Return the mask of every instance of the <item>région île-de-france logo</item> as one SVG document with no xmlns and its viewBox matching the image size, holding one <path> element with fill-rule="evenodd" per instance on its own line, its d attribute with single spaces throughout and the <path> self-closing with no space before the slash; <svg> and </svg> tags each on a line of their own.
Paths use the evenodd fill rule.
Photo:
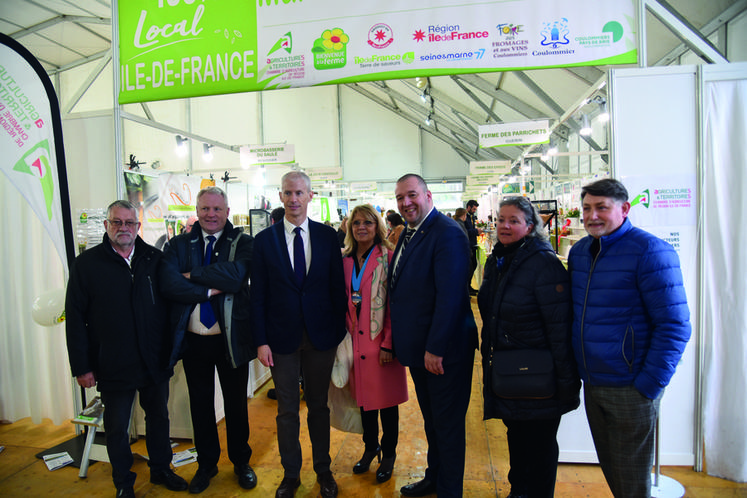
<svg viewBox="0 0 747 498">
<path fill-rule="evenodd" d="M 53 215 L 52 208 L 54 193 L 54 181 L 51 169 L 49 144 L 47 139 L 41 141 L 27 152 L 16 164 L 12 170 L 31 175 L 39 179 L 45 201 L 48 219 L 51 220 Z"/>
<path fill-rule="evenodd" d="M 639 204 L 647 208 L 649 207 L 650 201 L 649 189 L 645 189 L 631 201 L 631 207 Z"/>
<path fill-rule="evenodd" d="M 566 45 L 570 43 L 567 36 L 569 32 L 568 21 L 565 17 L 553 22 L 547 22 L 543 24 L 543 27 L 540 33 L 543 37 L 541 44 L 543 46 L 551 46 L 552 48 L 556 48 L 560 45 Z"/>
<path fill-rule="evenodd" d="M 421 29 L 416 30 L 413 34 L 413 40 L 417 42 L 425 41 L 430 42 L 449 42 L 483 38 L 486 39 L 490 36 L 487 31 L 477 31 L 465 32 L 461 31 L 460 25 L 428 25 L 427 32 Z"/>
<path fill-rule="evenodd" d="M 287 32 L 287 33 L 280 37 L 272 47 L 267 54 L 268 56 L 279 50 L 285 50 L 289 55 L 292 51 L 292 36 L 291 32 Z"/>
<path fill-rule="evenodd" d="M 374 25 L 369 29 L 368 36 L 368 44 L 372 47 L 378 49 L 382 49 L 387 47 L 394 41 L 392 28 L 385 23 L 379 23 Z"/>
</svg>

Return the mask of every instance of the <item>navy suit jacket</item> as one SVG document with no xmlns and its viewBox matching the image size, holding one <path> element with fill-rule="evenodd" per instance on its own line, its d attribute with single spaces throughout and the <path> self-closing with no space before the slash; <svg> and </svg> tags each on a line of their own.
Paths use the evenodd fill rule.
<svg viewBox="0 0 747 498">
<path fill-rule="evenodd" d="M 341 252 L 335 230 L 325 225 L 309 220 L 309 233 L 311 245 L 311 263 L 302 287 L 298 285 L 285 241 L 284 223 L 279 222 L 258 233 L 255 238 L 252 261 L 251 302 L 255 346 L 269 345 L 273 353 L 288 354 L 295 352 L 301 344 L 303 329 L 307 331 L 310 341 L 316 349 L 324 351 L 338 346 L 345 334 L 346 296 Z"/>
<path fill-rule="evenodd" d="M 389 280 L 390 312 L 394 352 L 402 364 L 413 367 L 424 367 L 424 355 L 426 351 L 443 358 L 444 365 L 469 358 L 471 362 L 477 345 L 477 330 L 470 304 L 470 298 L 467 284 L 470 272 L 470 249 L 467 237 L 454 221 L 434 209 L 427 217 L 413 236 L 401 258 L 395 281 L 392 281 L 396 256 L 405 238 L 400 236 L 395 254 L 390 263 Z"/>
</svg>

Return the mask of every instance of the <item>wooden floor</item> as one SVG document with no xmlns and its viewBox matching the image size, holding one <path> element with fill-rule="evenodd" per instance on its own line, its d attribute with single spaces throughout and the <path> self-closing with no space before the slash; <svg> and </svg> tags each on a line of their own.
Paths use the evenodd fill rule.
<svg viewBox="0 0 747 498">
<path fill-rule="evenodd" d="M 101 497 L 114 496 L 110 464 L 98 462 L 90 466 L 87 479 L 78 478 L 78 468 L 66 467 L 50 472 L 35 454 L 71 438 L 75 434 L 72 424 L 53 425 L 48 421 L 36 426 L 27 418 L 15 423 L 0 425 L 0 444 L 6 448 L 0 454 L 0 497 L 33 497 L 50 496 Z M 400 407 L 400 441 L 393 479 L 383 485 L 375 482 L 375 464 L 367 474 L 354 475 L 351 468 L 363 452 L 360 436 L 332 430 L 331 443 L 332 469 L 340 489 L 340 496 L 355 497 L 399 497 L 399 487 L 423 478 L 427 451 L 421 417 L 411 383 L 410 400 Z M 511 489 L 507 481 L 508 455 L 504 425 L 498 420 L 482 421 L 481 372 L 476 358 L 471 401 L 467 419 L 467 454 L 464 487 L 466 497 L 506 497 Z M 275 421 L 276 403 L 266 397 L 266 390 L 272 386 L 270 381 L 248 402 L 253 454 L 250 462 L 257 474 L 259 485 L 252 491 L 240 489 L 225 451 L 225 427 L 220 423 L 223 452 L 219 465 L 220 472 L 201 496 L 210 497 L 250 496 L 272 497 L 283 475 L 278 452 Z M 690 467 L 663 467 L 661 472 L 685 486 L 687 497 L 700 498 L 747 497 L 747 484 L 740 484 L 694 472 Z M 612 497 L 598 466 L 561 464 L 558 471 L 556 497 Z M 302 413 L 301 435 L 304 458 L 301 486 L 295 497 L 316 497 L 319 491 L 311 465 L 309 438 Z M 188 496 L 186 492 L 176 493 L 150 483 L 146 461 L 137 458 L 133 470 L 138 474 L 135 490 L 138 497 Z M 189 481 L 198 466 L 193 463 L 177 468 L 177 473 Z M 145 443 L 142 439 L 133 444 L 133 452 L 146 454 Z M 181 451 L 192 447 L 191 441 L 183 439 L 174 451 Z"/>
</svg>

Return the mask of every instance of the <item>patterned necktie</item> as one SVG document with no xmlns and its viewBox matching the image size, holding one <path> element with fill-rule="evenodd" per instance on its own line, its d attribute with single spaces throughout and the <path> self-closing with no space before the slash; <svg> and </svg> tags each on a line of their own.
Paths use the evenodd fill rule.
<svg viewBox="0 0 747 498">
<path fill-rule="evenodd" d="M 295 235 L 293 243 L 294 247 L 293 254 L 294 252 L 294 270 L 298 284 L 302 287 L 306 274 L 306 263 L 303 240 L 301 236 L 301 228 L 299 227 L 294 228 Z"/>
<path fill-rule="evenodd" d="M 210 329 L 217 321 L 209 300 L 200 304 L 200 321 L 206 328 Z M 206 237 L 209 242 L 203 260 L 203 266 L 210 265 L 214 244 L 217 238 L 211 234 Z"/>
<path fill-rule="evenodd" d="M 416 231 L 414 228 L 408 228 L 406 232 L 404 240 L 402 245 L 401 252 L 405 249 L 407 245 L 412 238 Z"/>
<path fill-rule="evenodd" d="M 396 266 L 392 275 L 392 286 L 394 286 L 400 268 L 402 264 L 403 254 L 408 244 L 416 232 L 415 228 L 408 228 L 405 235 L 399 254 Z"/>
</svg>

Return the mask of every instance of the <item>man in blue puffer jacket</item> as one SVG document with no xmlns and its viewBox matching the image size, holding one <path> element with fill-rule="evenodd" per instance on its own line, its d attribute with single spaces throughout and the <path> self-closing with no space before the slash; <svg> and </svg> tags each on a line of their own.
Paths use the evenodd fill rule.
<svg viewBox="0 0 747 498">
<path fill-rule="evenodd" d="M 583 187 L 581 195 L 585 228 L 589 235 L 574 245 L 569 255 L 574 319 L 572 342 L 581 378 L 584 383 L 584 397 L 589 424 L 602 470 L 615 497 L 651 497 L 651 469 L 653 464 L 655 423 L 662 393 L 672 377 L 691 334 L 687 301 L 678 256 L 671 245 L 649 233 L 633 226 L 627 217 L 631 207 L 625 187 L 617 180 L 603 179 Z"/>
</svg>

